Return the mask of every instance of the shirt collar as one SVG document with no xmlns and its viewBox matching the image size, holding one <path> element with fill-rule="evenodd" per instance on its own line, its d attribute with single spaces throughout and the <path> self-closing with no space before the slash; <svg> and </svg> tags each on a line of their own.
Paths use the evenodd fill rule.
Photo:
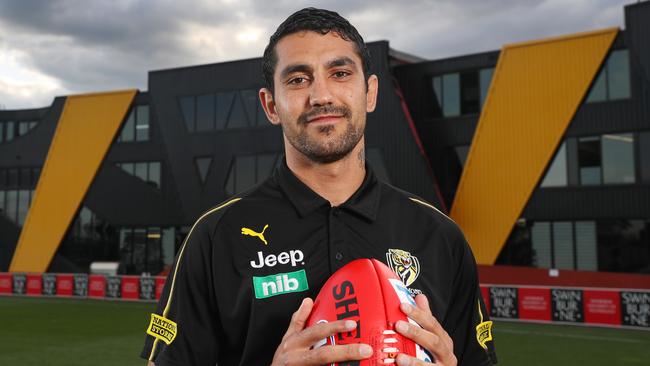
<svg viewBox="0 0 650 366">
<path fill-rule="evenodd" d="M 286 160 L 284 157 L 281 163 L 276 169 L 274 175 L 277 182 L 289 200 L 294 206 L 301 217 L 304 217 L 317 209 L 321 207 L 329 207 L 330 203 L 311 189 L 296 177 L 286 164 Z M 375 221 L 380 200 L 380 185 L 375 175 L 370 166 L 366 163 L 366 175 L 359 189 L 345 202 L 339 206 L 340 209 L 350 211 L 358 214 L 368 220 Z"/>
</svg>

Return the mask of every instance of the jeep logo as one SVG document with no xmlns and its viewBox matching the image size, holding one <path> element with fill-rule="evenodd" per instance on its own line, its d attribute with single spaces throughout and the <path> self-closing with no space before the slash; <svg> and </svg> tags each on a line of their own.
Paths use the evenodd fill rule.
<svg viewBox="0 0 650 366">
<path fill-rule="evenodd" d="M 291 266 L 294 267 L 298 264 L 304 265 L 303 258 L 304 260 L 304 253 L 300 250 L 292 250 L 288 252 L 282 252 L 278 255 L 270 254 L 265 257 L 262 251 L 257 252 L 258 256 L 257 261 L 250 261 L 250 265 L 254 268 L 273 267 L 277 264 L 286 264 L 291 263 Z"/>
</svg>

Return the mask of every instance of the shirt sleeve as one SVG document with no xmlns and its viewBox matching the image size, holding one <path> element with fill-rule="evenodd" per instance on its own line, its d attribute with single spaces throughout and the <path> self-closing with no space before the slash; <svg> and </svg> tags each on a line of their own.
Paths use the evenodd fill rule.
<svg viewBox="0 0 650 366">
<path fill-rule="evenodd" d="M 492 338 L 492 325 L 481 295 L 476 264 L 474 257 L 468 244 L 460 232 L 458 242 L 460 249 L 457 271 L 453 283 L 454 292 L 448 312 L 443 322 L 443 327 L 450 330 L 450 335 L 454 342 L 454 353 L 458 360 L 458 365 L 491 365 L 496 363 L 496 354 L 494 348 L 494 342 Z"/>
<path fill-rule="evenodd" d="M 154 343 L 157 338 L 155 338 L 147 333 L 145 333 L 145 340 L 143 348 L 140 354 L 141 358 L 151 361 L 155 361 L 156 358 L 162 347 L 162 345 L 153 348 Z M 164 309 L 169 297 L 169 291 L 171 284 L 171 275 L 167 275 L 161 296 L 156 306 L 156 311 L 151 315 L 155 314 L 161 316 L 162 316 Z M 174 272 L 176 265 L 176 258 L 172 267 L 170 273 Z"/>
<path fill-rule="evenodd" d="M 141 356 L 155 362 L 156 366 L 177 365 L 206 365 L 213 366 L 217 364 L 220 326 L 211 272 L 212 247 L 208 225 L 198 221 L 188 235 L 167 278 L 164 290 L 158 305 L 156 313 L 152 315 L 147 331 L 147 337 Z"/>
</svg>

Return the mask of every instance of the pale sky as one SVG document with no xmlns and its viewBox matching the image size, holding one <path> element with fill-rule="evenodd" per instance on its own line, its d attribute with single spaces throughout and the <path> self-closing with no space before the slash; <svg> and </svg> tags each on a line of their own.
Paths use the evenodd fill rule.
<svg viewBox="0 0 650 366">
<path fill-rule="evenodd" d="M 19 109 L 49 106 L 55 96 L 129 88 L 147 89 L 147 71 L 259 57 L 276 27 L 291 13 L 304 7 L 315 6 L 337 11 L 355 25 L 366 41 L 388 40 L 392 48 L 432 60 L 466 54 L 499 49 L 503 44 L 616 26 L 624 29 L 623 5 L 637 2 L 633 0 L 422 0 L 402 1 L 376 0 L 372 1 L 346 0 L 323 1 L 277 0 L 273 1 L 233 0 L 0 0 L 0 109 Z"/>
</svg>

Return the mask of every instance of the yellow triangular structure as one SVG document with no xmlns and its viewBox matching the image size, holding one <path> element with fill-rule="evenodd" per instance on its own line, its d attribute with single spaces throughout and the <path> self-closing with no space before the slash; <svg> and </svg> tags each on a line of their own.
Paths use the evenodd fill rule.
<svg viewBox="0 0 650 366">
<path fill-rule="evenodd" d="M 480 117 L 450 215 L 462 227 L 479 264 L 494 264 L 496 259 L 561 140 L 569 124 L 585 96 L 617 34 L 619 29 L 608 29 L 599 31 L 503 46 L 484 108 Z"/>
<path fill-rule="evenodd" d="M 45 272 L 48 267 L 112 143 L 137 91 L 128 90 L 124 91 L 71 96 L 67 98 L 46 158 L 27 217 L 20 235 L 18 242 L 9 270 L 13 272 Z"/>
</svg>

